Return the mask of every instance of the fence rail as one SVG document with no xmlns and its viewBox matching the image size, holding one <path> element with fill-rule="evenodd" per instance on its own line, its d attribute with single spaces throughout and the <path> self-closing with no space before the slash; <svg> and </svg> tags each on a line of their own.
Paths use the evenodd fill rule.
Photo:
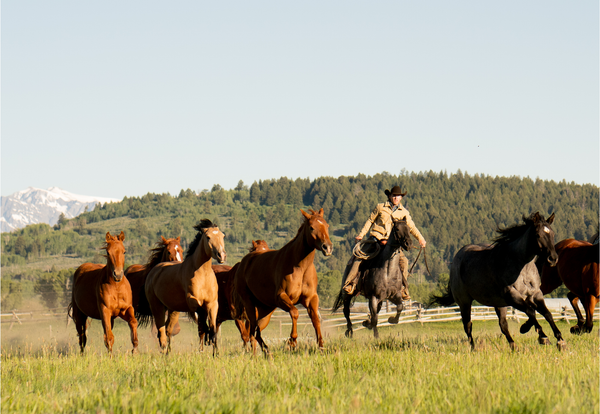
<svg viewBox="0 0 600 414">
<path fill-rule="evenodd" d="M 427 309 L 412 307 L 405 307 L 400 316 L 398 324 L 446 322 L 461 319 L 458 305 L 451 307 Z M 57 308 L 55 309 L 23 311 L 14 310 L 10 312 L 0 314 L 0 323 L 5 324 L 10 324 L 9 331 L 15 323 L 21 324 L 66 318 L 67 308 Z M 334 328 L 346 326 L 346 321 L 341 311 L 331 313 L 331 309 L 321 308 L 320 313 L 323 329 Z M 368 317 L 368 304 L 357 301 L 351 309 L 351 321 L 355 324 L 359 324 L 354 330 L 366 329 L 360 323 Z M 496 320 L 497 316 L 493 307 L 479 306 L 473 306 L 471 313 L 472 320 Z M 284 335 L 284 327 L 292 326 L 289 314 L 281 310 L 276 310 L 271 319 L 271 325 L 275 328 L 279 325 L 280 337 Z M 551 310 L 554 320 L 576 321 L 576 316 L 572 307 L 563 307 Z M 395 315 L 395 311 L 390 311 L 390 307 L 386 305 L 378 315 L 378 327 L 390 326 L 387 320 L 389 316 Z M 507 317 L 519 322 L 528 318 L 524 313 L 510 307 L 508 307 Z M 308 316 L 299 305 L 300 315 L 298 322 L 299 331 L 312 324 Z M 600 306 L 595 308 L 594 321 L 600 320 Z M 535 314 L 538 320 L 544 319 L 541 315 Z"/>
</svg>

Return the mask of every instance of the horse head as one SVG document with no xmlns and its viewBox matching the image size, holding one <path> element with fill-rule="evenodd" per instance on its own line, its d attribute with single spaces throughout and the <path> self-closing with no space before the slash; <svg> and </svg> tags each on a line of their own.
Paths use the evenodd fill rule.
<svg viewBox="0 0 600 414">
<path fill-rule="evenodd" d="M 162 242 L 163 247 L 162 262 L 179 261 L 183 261 L 183 250 L 180 244 L 180 237 L 175 238 L 167 239 L 161 236 Z"/>
<path fill-rule="evenodd" d="M 548 256 L 547 260 L 550 266 L 555 266 L 558 261 L 558 255 L 555 250 L 554 238 L 555 234 L 550 226 L 553 222 L 555 215 L 553 212 L 547 220 L 537 212 L 535 212 L 527 219 L 532 221 L 534 226 L 538 246 L 542 254 L 547 254 Z"/>
<path fill-rule="evenodd" d="M 269 250 L 268 243 L 264 240 L 255 240 L 257 241 L 252 240 L 252 246 L 249 250 L 250 253 L 261 253 Z"/>
<path fill-rule="evenodd" d="M 326 256 L 331 256 L 333 249 L 333 245 L 330 239 L 328 231 L 329 226 L 323 216 L 323 208 L 321 208 L 318 213 L 311 209 L 311 214 L 307 213 L 302 210 L 300 210 L 306 220 L 307 240 L 309 244 L 316 249 L 321 251 Z"/>
<path fill-rule="evenodd" d="M 203 229 L 204 235 L 203 240 L 205 245 L 205 249 L 211 252 L 212 258 L 216 260 L 221 264 L 225 262 L 227 257 L 225 249 L 224 240 L 225 235 L 220 231 L 218 227 L 215 226 Z"/>
<path fill-rule="evenodd" d="M 401 248 L 407 251 L 412 248 L 412 240 L 410 236 L 410 231 L 405 218 L 401 220 L 394 220 L 392 229 L 392 233 L 395 239 L 394 244 L 398 244 Z"/>
<path fill-rule="evenodd" d="M 120 282 L 124 276 L 125 250 L 123 243 L 125 236 L 124 232 L 122 230 L 119 236 L 111 236 L 109 231 L 106 234 L 106 242 L 103 248 L 106 250 L 107 264 L 108 270 L 110 275 L 116 282 Z"/>
</svg>

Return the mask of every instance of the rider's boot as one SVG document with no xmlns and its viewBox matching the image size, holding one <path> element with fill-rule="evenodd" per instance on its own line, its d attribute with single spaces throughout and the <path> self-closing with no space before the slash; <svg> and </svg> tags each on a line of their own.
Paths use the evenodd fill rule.
<svg viewBox="0 0 600 414">
<path fill-rule="evenodd" d="M 353 294 L 357 283 L 358 270 L 361 262 L 362 261 L 355 256 L 351 267 L 346 278 L 346 281 L 343 287 L 344 291 L 349 294 Z"/>
</svg>

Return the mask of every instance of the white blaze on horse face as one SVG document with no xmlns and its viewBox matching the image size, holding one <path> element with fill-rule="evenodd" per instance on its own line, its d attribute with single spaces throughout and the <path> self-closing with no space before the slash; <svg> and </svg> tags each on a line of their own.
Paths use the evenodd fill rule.
<svg viewBox="0 0 600 414">
<path fill-rule="evenodd" d="M 550 229 L 547 227 L 545 225 L 543 229 L 545 233 L 550 233 Z"/>
<path fill-rule="evenodd" d="M 218 234 L 218 230 L 213 230 L 212 234 L 213 233 L 214 234 Z"/>
<path fill-rule="evenodd" d="M 177 261 L 181 261 L 181 257 L 179 251 L 179 246 L 175 246 L 176 253 L 176 257 Z"/>
</svg>

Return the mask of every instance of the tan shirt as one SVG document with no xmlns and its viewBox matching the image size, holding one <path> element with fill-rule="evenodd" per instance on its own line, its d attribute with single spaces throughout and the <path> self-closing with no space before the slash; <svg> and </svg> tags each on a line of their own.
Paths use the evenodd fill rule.
<svg viewBox="0 0 600 414">
<path fill-rule="evenodd" d="M 392 205 L 388 200 L 384 203 L 381 203 L 376 206 L 358 236 L 362 238 L 370 231 L 370 235 L 376 238 L 377 240 L 388 239 L 393 225 L 393 220 L 399 220 L 406 219 L 410 233 L 420 241 L 425 239 L 423 237 L 416 227 L 407 209 L 400 204 L 398 206 L 396 210 L 392 213 Z"/>
</svg>

